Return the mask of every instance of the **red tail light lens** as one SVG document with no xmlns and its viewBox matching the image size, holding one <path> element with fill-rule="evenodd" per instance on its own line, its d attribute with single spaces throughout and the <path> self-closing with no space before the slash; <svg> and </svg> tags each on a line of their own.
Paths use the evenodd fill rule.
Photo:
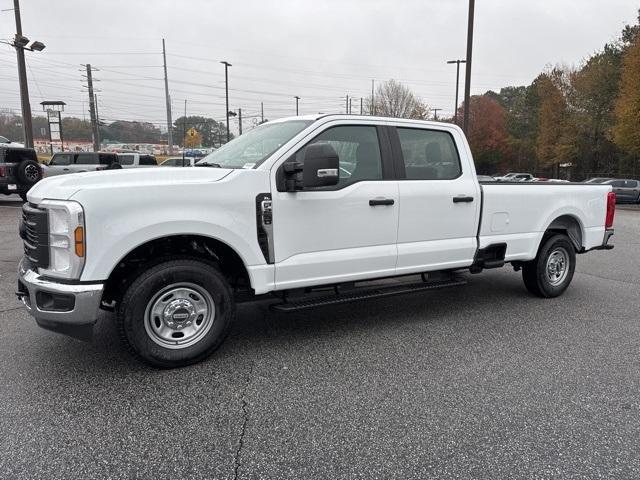
<svg viewBox="0 0 640 480">
<path fill-rule="evenodd" d="M 0 166 L 0 177 L 5 177 L 6 175 L 6 170 L 5 166 Z"/>
<path fill-rule="evenodd" d="M 611 228 L 613 225 L 615 213 L 616 194 L 613 192 L 608 192 L 607 199 L 607 205 L 605 223 L 605 228 Z"/>
</svg>

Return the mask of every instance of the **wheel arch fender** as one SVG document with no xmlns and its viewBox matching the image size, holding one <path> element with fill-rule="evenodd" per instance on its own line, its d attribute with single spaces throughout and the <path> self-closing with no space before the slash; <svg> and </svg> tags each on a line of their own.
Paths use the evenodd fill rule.
<svg viewBox="0 0 640 480">
<path fill-rule="evenodd" d="M 547 221 L 538 242 L 539 249 L 543 240 L 548 233 L 553 232 L 564 233 L 568 236 L 577 253 L 584 249 L 584 240 L 585 228 L 583 223 L 580 218 L 580 212 L 572 209 L 561 211 L 554 212 Z"/>
</svg>

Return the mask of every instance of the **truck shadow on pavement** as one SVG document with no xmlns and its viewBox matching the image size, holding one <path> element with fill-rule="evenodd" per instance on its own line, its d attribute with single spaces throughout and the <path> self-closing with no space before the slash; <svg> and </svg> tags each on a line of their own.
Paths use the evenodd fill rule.
<svg viewBox="0 0 640 480">
<path fill-rule="evenodd" d="M 423 334 L 433 327 L 452 329 L 466 329 L 472 324 L 479 329 L 482 321 L 493 321 L 508 309 L 526 310 L 528 304 L 541 301 L 525 292 L 519 275 L 506 271 L 490 273 L 491 281 L 467 274 L 468 284 L 460 287 L 332 306 L 286 314 L 271 311 L 268 306 L 278 300 L 239 305 L 237 319 L 226 341 L 211 357 L 199 365 L 205 368 L 223 368 L 249 356 L 258 361 L 261 355 L 291 354 L 296 349 L 311 345 L 339 343 L 354 337 L 369 337 L 373 340 L 379 333 L 386 336 L 403 333 L 417 328 Z M 163 372 L 142 364 L 131 357 L 119 340 L 113 314 L 104 312 L 96 326 L 92 342 L 87 343 L 49 332 L 42 332 L 41 341 L 29 343 L 36 349 L 50 349 L 49 355 L 55 356 L 61 371 L 91 370 L 93 375 L 103 369 L 106 375 L 113 375 L 113 368 L 131 371 L 143 370 Z M 42 358 L 44 352 L 40 351 L 38 356 Z"/>
</svg>

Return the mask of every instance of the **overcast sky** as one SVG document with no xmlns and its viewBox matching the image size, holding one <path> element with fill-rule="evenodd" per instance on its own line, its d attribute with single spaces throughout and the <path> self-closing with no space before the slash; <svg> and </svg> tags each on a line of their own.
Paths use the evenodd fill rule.
<svg viewBox="0 0 640 480">
<path fill-rule="evenodd" d="M 81 64 L 90 63 L 101 71 L 96 72 L 100 116 L 107 121 L 118 119 L 151 121 L 159 125 L 166 124 L 161 48 L 161 38 L 166 38 L 169 81 L 174 119 L 183 114 L 185 98 L 188 113 L 224 119 L 224 67 L 218 61 L 229 60 L 230 109 L 242 108 L 246 125 L 259 115 L 262 100 L 267 119 L 295 114 L 295 95 L 300 96 L 300 113 L 344 112 L 346 94 L 353 98 L 353 113 L 360 110 L 360 98 L 370 94 L 371 78 L 378 82 L 394 78 L 408 85 L 421 99 L 450 116 L 454 107 L 455 65 L 446 65 L 447 60 L 465 57 L 468 0 L 246 0 L 224 1 L 63 0 L 21 0 L 23 31 L 28 38 L 46 43 L 44 52 L 27 52 L 29 85 L 32 109 L 38 113 L 42 99 L 67 101 L 66 115 L 82 116 L 88 109 L 87 94 L 82 91 Z M 618 36 L 624 24 L 635 23 L 640 2 L 624 0 L 477 0 L 471 89 L 474 94 L 505 86 L 527 84 L 548 65 L 563 64 L 579 66 L 584 59 Z M 0 45 L 0 108 L 20 110 L 15 53 L 9 46 Z M 13 11 L 1 11 L 0 16 L 0 38 L 9 39 L 15 32 Z M 13 0 L 0 0 L 0 9 L 12 9 Z M 465 77 L 461 70 L 461 93 Z"/>
</svg>

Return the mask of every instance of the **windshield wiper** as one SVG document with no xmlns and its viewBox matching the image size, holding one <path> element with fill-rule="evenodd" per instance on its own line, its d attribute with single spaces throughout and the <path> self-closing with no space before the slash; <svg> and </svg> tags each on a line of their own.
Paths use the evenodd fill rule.
<svg viewBox="0 0 640 480">
<path fill-rule="evenodd" d="M 196 166 L 201 166 L 219 168 L 223 168 L 220 164 L 211 162 L 199 162 L 194 165 Z"/>
</svg>

